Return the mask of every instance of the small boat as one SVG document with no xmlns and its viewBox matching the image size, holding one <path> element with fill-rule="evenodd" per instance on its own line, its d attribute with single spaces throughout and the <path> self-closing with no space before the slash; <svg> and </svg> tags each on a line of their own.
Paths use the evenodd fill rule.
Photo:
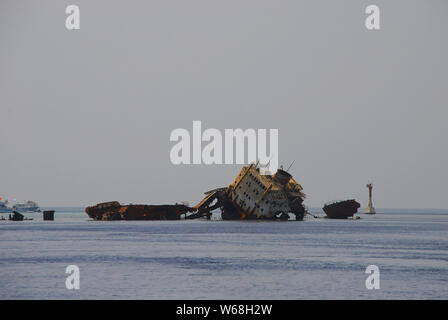
<svg viewBox="0 0 448 320">
<path fill-rule="evenodd" d="M 2 198 L 0 198 L 0 213 L 12 213 L 12 208 L 7 207 L 8 201 L 2 201 Z"/>
<path fill-rule="evenodd" d="M 340 201 L 335 201 L 327 203 L 323 208 L 323 210 L 326 214 L 328 218 L 333 219 L 346 219 L 353 216 L 357 211 L 360 207 L 360 203 L 359 203 L 353 199 L 348 200 Z"/>
<path fill-rule="evenodd" d="M 36 202 L 28 200 L 24 202 L 15 204 L 12 208 L 12 209 L 17 211 L 20 212 L 41 212 L 40 208 L 39 207 Z"/>
</svg>

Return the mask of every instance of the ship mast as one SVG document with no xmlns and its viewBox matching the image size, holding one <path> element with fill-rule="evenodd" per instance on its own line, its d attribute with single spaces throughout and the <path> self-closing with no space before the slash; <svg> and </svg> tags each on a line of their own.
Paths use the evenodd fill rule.
<svg viewBox="0 0 448 320">
<path fill-rule="evenodd" d="M 369 189 L 369 198 L 367 207 L 365 211 L 365 213 L 370 214 L 376 214 L 374 206 L 373 208 L 372 195 L 373 184 L 369 183 L 365 186 Z"/>
</svg>

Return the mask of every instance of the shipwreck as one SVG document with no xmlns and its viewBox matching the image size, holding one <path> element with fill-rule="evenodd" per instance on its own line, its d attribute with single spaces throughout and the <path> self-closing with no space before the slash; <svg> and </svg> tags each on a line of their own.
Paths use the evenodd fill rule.
<svg viewBox="0 0 448 320">
<path fill-rule="evenodd" d="M 289 220 L 292 213 L 296 220 L 302 220 L 306 212 L 303 202 L 306 196 L 301 185 L 286 171 L 279 168 L 275 174 L 263 174 L 256 163 L 242 168 L 231 184 L 227 187 L 217 188 L 205 193 L 205 197 L 194 208 L 183 204 L 167 205 L 122 205 L 117 201 L 101 203 L 94 206 L 87 207 L 85 211 L 89 217 L 95 220 L 174 220 L 203 218 L 210 219 L 213 211 L 220 211 L 222 220 L 253 220 L 257 219 L 280 220 Z"/>
<path fill-rule="evenodd" d="M 353 216 L 357 212 L 360 207 L 360 203 L 353 199 L 348 200 L 338 201 L 329 202 L 324 205 L 323 210 L 326 214 L 327 218 L 334 219 L 346 219 Z"/>
<path fill-rule="evenodd" d="M 180 220 L 182 215 L 185 215 L 189 212 L 195 211 L 194 209 L 182 204 L 168 205 L 141 205 L 137 204 L 123 205 L 116 201 L 101 203 L 94 206 L 87 207 L 85 210 L 88 216 L 94 220 L 104 220 L 108 221 L 115 220 Z"/>
<path fill-rule="evenodd" d="M 205 215 L 208 217 L 213 210 L 217 209 L 221 211 L 221 216 L 223 220 L 262 219 L 273 219 L 289 220 L 289 213 L 293 214 L 296 220 L 302 220 L 305 214 L 305 210 L 303 203 L 306 196 L 302 191 L 302 186 L 297 182 L 293 178 L 288 172 L 279 168 L 275 174 L 262 174 L 257 164 L 251 164 L 251 165 L 243 167 L 232 183 L 228 187 L 215 189 L 206 193 L 206 197 L 197 205 L 193 208 L 197 209 L 196 217 Z"/>
</svg>

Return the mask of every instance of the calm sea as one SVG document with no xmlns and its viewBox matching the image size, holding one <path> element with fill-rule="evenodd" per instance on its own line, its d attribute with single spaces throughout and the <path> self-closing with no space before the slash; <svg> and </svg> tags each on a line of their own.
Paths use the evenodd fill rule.
<svg viewBox="0 0 448 320">
<path fill-rule="evenodd" d="M 308 217 L 303 222 L 263 222 L 193 221 L 126 221 L 100 222 L 90 221 L 81 208 L 56 208 L 55 221 L 42 221 L 41 214 L 26 214 L 35 220 L 19 222 L 0 221 L 0 299 L 448 299 L 448 210 L 383 210 L 374 217 L 359 213 L 360 220 L 332 220 Z M 380 271 L 380 290 L 368 290 L 365 283 L 368 276 L 365 272 L 368 265 L 377 265 Z M 67 265 L 78 265 L 80 272 L 80 290 L 66 289 Z"/>
</svg>

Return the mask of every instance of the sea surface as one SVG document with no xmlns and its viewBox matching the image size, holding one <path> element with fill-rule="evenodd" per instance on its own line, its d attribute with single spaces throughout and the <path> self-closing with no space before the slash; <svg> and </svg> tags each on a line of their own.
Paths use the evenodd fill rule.
<svg viewBox="0 0 448 320">
<path fill-rule="evenodd" d="M 55 221 L 43 221 L 40 213 L 26 214 L 35 220 L 19 222 L 0 221 L 0 299 L 448 299 L 448 210 L 382 210 L 374 216 L 359 214 L 360 220 L 335 220 L 323 219 L 323 212 L 312 210 L 317 218 L 309 216 L 303 221 L 241 222 L 195 220 L 167 221 L 121 221 L 103 222 L 91 221 L 81 208 L 56 208 Z M 80 290 L 66 289 L 67 265 L 78 265 L 80 273 Z M 366 268 L 370 265 L 378 266 L 380 273 L 380 289 L 367 290 L 366 285 Z"/>
</svg>

